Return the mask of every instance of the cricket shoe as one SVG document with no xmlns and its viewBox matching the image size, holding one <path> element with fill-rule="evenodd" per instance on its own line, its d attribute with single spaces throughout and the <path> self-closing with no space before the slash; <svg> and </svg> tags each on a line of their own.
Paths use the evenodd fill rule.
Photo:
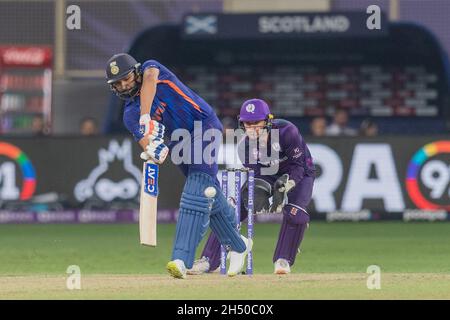
<svg viewBox="0 0 450 320">
<path fill-rule="evenodd" d="M 187 271 L 185 265 L 183 261 L 179 259 L 178 259 L 171 261 L 167 264 L 166 268 L 170 275 L 174 277 L 174 278 L 185 279 L 186 277 Z"/>
<path fill-rule="evenodd" d="M 290 267 L 289 263 L 286 259 L 280 258 L 275 262 L 275 269 L 274 273 L 279 275 L 288 274 L 290 273 Z"/>
<path fill-rule="evenodd" d="M 220 271 L 220 266 L 215 269 L 215 270 L 209 272 L 214 273 L 219 273 Z"/>
<path fill-rule="evenodd" d="M 199 275 L 208 272 L 210 267 L 209 258 L 207 257 L 202 257 L 201 259 L 195 260 L 192 268 L 187 270 L 187 274 L 190 275 Z"/>
<path fill-rule="evenodd" d="M 240 253 L 233 251 L 230 252 L 230 261 L 229 268 L 227 274 L 229 276 L 236 276 L 236 275 L 241 273 L 244 267 L 246 258 L 248 254 L 252 249 L 253 243 L 252 239 L 248 239 L 241 235 L 242 240 L 243 240 L 246 245 L 246 249 L 244 252 Z"/>
</svg>

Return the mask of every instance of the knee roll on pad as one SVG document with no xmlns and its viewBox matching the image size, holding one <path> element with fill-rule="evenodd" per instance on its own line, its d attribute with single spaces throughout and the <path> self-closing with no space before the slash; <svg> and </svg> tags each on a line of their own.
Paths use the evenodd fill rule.
<svg viewBox="0 0 450 320">
<path fill-rule="evenodd" d="M 191 195 L 195 195 L 205 197 L 204 192 L 206 188 L 212 186 L 216 187 L 216 178 L 211 176 L 205 172 L 196 171 L 188 174 L 183 191 L 184 192 Z"/>
<path fill-rule="evenodd" d="M 210 204 L 209 200 L 204 194 L 204 190 L 208 187 L 214 185 L 214 179 L 210 176 L 201 172 L 196 172 L 188 175 L 181 197 L 179 215 L 176 228 L 176 232 L 172 258 L 173 260 L 180 259 L 184 261 L 187 268 L 191 268 L 194 261 L 196 248 L 206 232 L 209 224 Z"/>
</svg>

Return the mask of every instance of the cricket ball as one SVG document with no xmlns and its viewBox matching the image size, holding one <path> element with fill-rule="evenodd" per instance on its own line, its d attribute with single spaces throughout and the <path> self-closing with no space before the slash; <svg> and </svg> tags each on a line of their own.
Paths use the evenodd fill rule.
<svg viewBox="0 0 450 320">
<path fill-rule="evenodd" d="M 215 197 L 216 193 L 216 189 L 213 187 L 207 187 L 204 192 L 204 193 L 207 198 L 211 198 Z"/>
</svg>

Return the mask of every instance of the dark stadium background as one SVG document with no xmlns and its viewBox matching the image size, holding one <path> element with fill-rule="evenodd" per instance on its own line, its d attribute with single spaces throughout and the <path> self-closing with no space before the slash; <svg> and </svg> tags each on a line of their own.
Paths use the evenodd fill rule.
<svg viewBox="0 0 450 320">
<path fill-rule="evenodd" d="M 333 213 L 344 213 L 343 219 L 402 219 L 412 211 L 426 214 L 429 209 L 444 211 L 443 220 L 449 219 L 447 212 L 450 201 L 448 191 L 432 198 L 433 185 L 423 183 L 420 170 L 417 178 L 419 193 L 436 205 L 431 207 L 417 205 L 417 194 L 407 188 L 408 168 L 414 155 L 426 146 L 442 140 L 447 145 L 450 125 L 449 64 L 450 37 L 447 31 L 448 1 L 352 1 L 348 0 L 318 1 L 315 5 L 288 1 L 273 9 L 234 1 L 115 1 L 113 6 L 106 1 L 78 1 L 81 12 L 81 30 L 70 30 L 65 27 L 68 1 L 0 1 L 0 31 L 0 49 L 2 53 L 0 97 L 0 141 L 16 147 L 27 156 L 34 169 L 35 191 L 32 198 L 20 200 L 18 194 L 26 179 L 20 162 L 2 151 L 0 161 L 4 190 L 7 180 L 16 187 L 1 194 L 0 211 L 4 222 L 39 220 L 39 213 L 46 213 L 58 221 L 76 221 L 79 210 L 125 215 L 124 222 L 135 218 L 131 212 L 138 207 L 137 197 L 104 199 L 94 192 L 91 198 L 77 198 L 75 190 L 78 183 L 86 178 L 100 162 L 100 150 L 109 150 L 114 159 L 102 175 L 115 183 L 131 177 L 137 183 L 136 170 L 141 170 L 137 147 L 122 125 L 122 103 L 111 94 L 104 80 L 105 61 L 114 53 L 127 50 L 140 60 L 157 59 L 171 68 L 214 107 L 226 127 L 235 126 L 239 106 L 246 98 L 261 97 L 269 102 L 276 117 L 285 118 L 296 124 L 307 142 L 319 148 L 325 147 L 336 154 L 342 166 L 342 174 L 332 195 L 334 204 L 318 211 L 316 202 L 325 203 L 319 189 L 310 207 L 316 219 L 333 219 Z M 387 148 L 395 169 L 393 180 L 400 190 L 395 201 L 404 204 L 391 209 L 382 198 L 365 199 L 356 212 L 341 205 L 354 159 L 355 147 L 380 144 Z M 320 34 L 283 33 L 268 38 L 260 34 L 243 36 L 238 32 L 255 22 L 259 15 L 297 15 L 340 15 L 357 17 L 350 31 L 340 34 Z M 378 126 L 377 137 L 312 137 L 310 129 L 312 118 L 325 116 L 329 124 L 337 108 L 345 108 L 350 114 L 349 125 L 357 130 L 368 119 Z M 239 23 L 222 25 L 227 31 L 214 36 L 185 35 L 186 16 L 210 14 L 225 17 L 235 14 L 248 15 Z M 159 207 L 175 215 L 183 182 L 181 174 L 167 162 L 161 171 Z M 364 24 L 367 6 L 377 4 L 382 9 L 382 29 L 369 31 Z M 39 66 L 27 61 L 6 62 L 9 57 L 16 55 L 26 60 L 26 50 L 44 50 L 45 59 Z M 96 136 L 80 136 L 80 122 L 88 117 L 97 122 L 99 132 Z M 124 171 L 124 158 L 119 156 L 121 148 L 130 154 L 135 174 Z M 448 165 L 448 149 L 427 158 Z M 43 132 L 31 132 L 33 121 L 40 117 L 44 120 Z M 373 168 L 367 179 L 377 179 L 386 167 Z M 331 164 L 317 158 L 318 176 Z M 445 183 L 444 173 L 433 172 L 434 183 Z M 30 217 L 20 216 L 17 212 L 27 212 Z"/>
</svg>

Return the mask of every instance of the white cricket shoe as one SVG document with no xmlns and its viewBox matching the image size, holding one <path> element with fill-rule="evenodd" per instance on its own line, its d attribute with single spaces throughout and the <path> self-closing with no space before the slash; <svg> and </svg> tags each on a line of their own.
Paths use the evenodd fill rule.
<svg viewBox="0 0 450 320">
<path fill-rule="evenodd" d="M 185 265 L 183 261 L 179 259 L 175 259 L 177 260 L 169 261 L 166 267 L 166 268 L 170 275 L 174 277 L 175 278 L 185 279 L 186 277 L 187 271 Z"/>
<path fill-rule="evenodd" d="M 243 268 L 245 264 L 245 259 L 249 251 L 251 251 L 253 245 L 253 241 L 250 239 L 248 239 L 242 235 L 241 236 L 242 239 L 246 245 L 246 249 L 244 252 L 240 253 L 233 251 L 231 251 L 229 255 L 230 257 L 230 261 L 229 268 L 227 274 L 229 276 L 235 276 L 240 273 L 241 273 Z"/>
<path fill-rule="evenodd" d="M 275 262 L 275 269 L 274 273 L 277 274 L 281 275 L 290 273 L 290 267 L 289 263 L 286 259 L 280 258 Z"/>
<path fill-rule="evenodd" d="M 207 257 L 203 257 L 200 259 L 195 260 L 192 268 L 187 270 L 187 274 L 190 275 L 199 275 L 208 272 L 210 267 L 209 258 Z"/>
</svg>

